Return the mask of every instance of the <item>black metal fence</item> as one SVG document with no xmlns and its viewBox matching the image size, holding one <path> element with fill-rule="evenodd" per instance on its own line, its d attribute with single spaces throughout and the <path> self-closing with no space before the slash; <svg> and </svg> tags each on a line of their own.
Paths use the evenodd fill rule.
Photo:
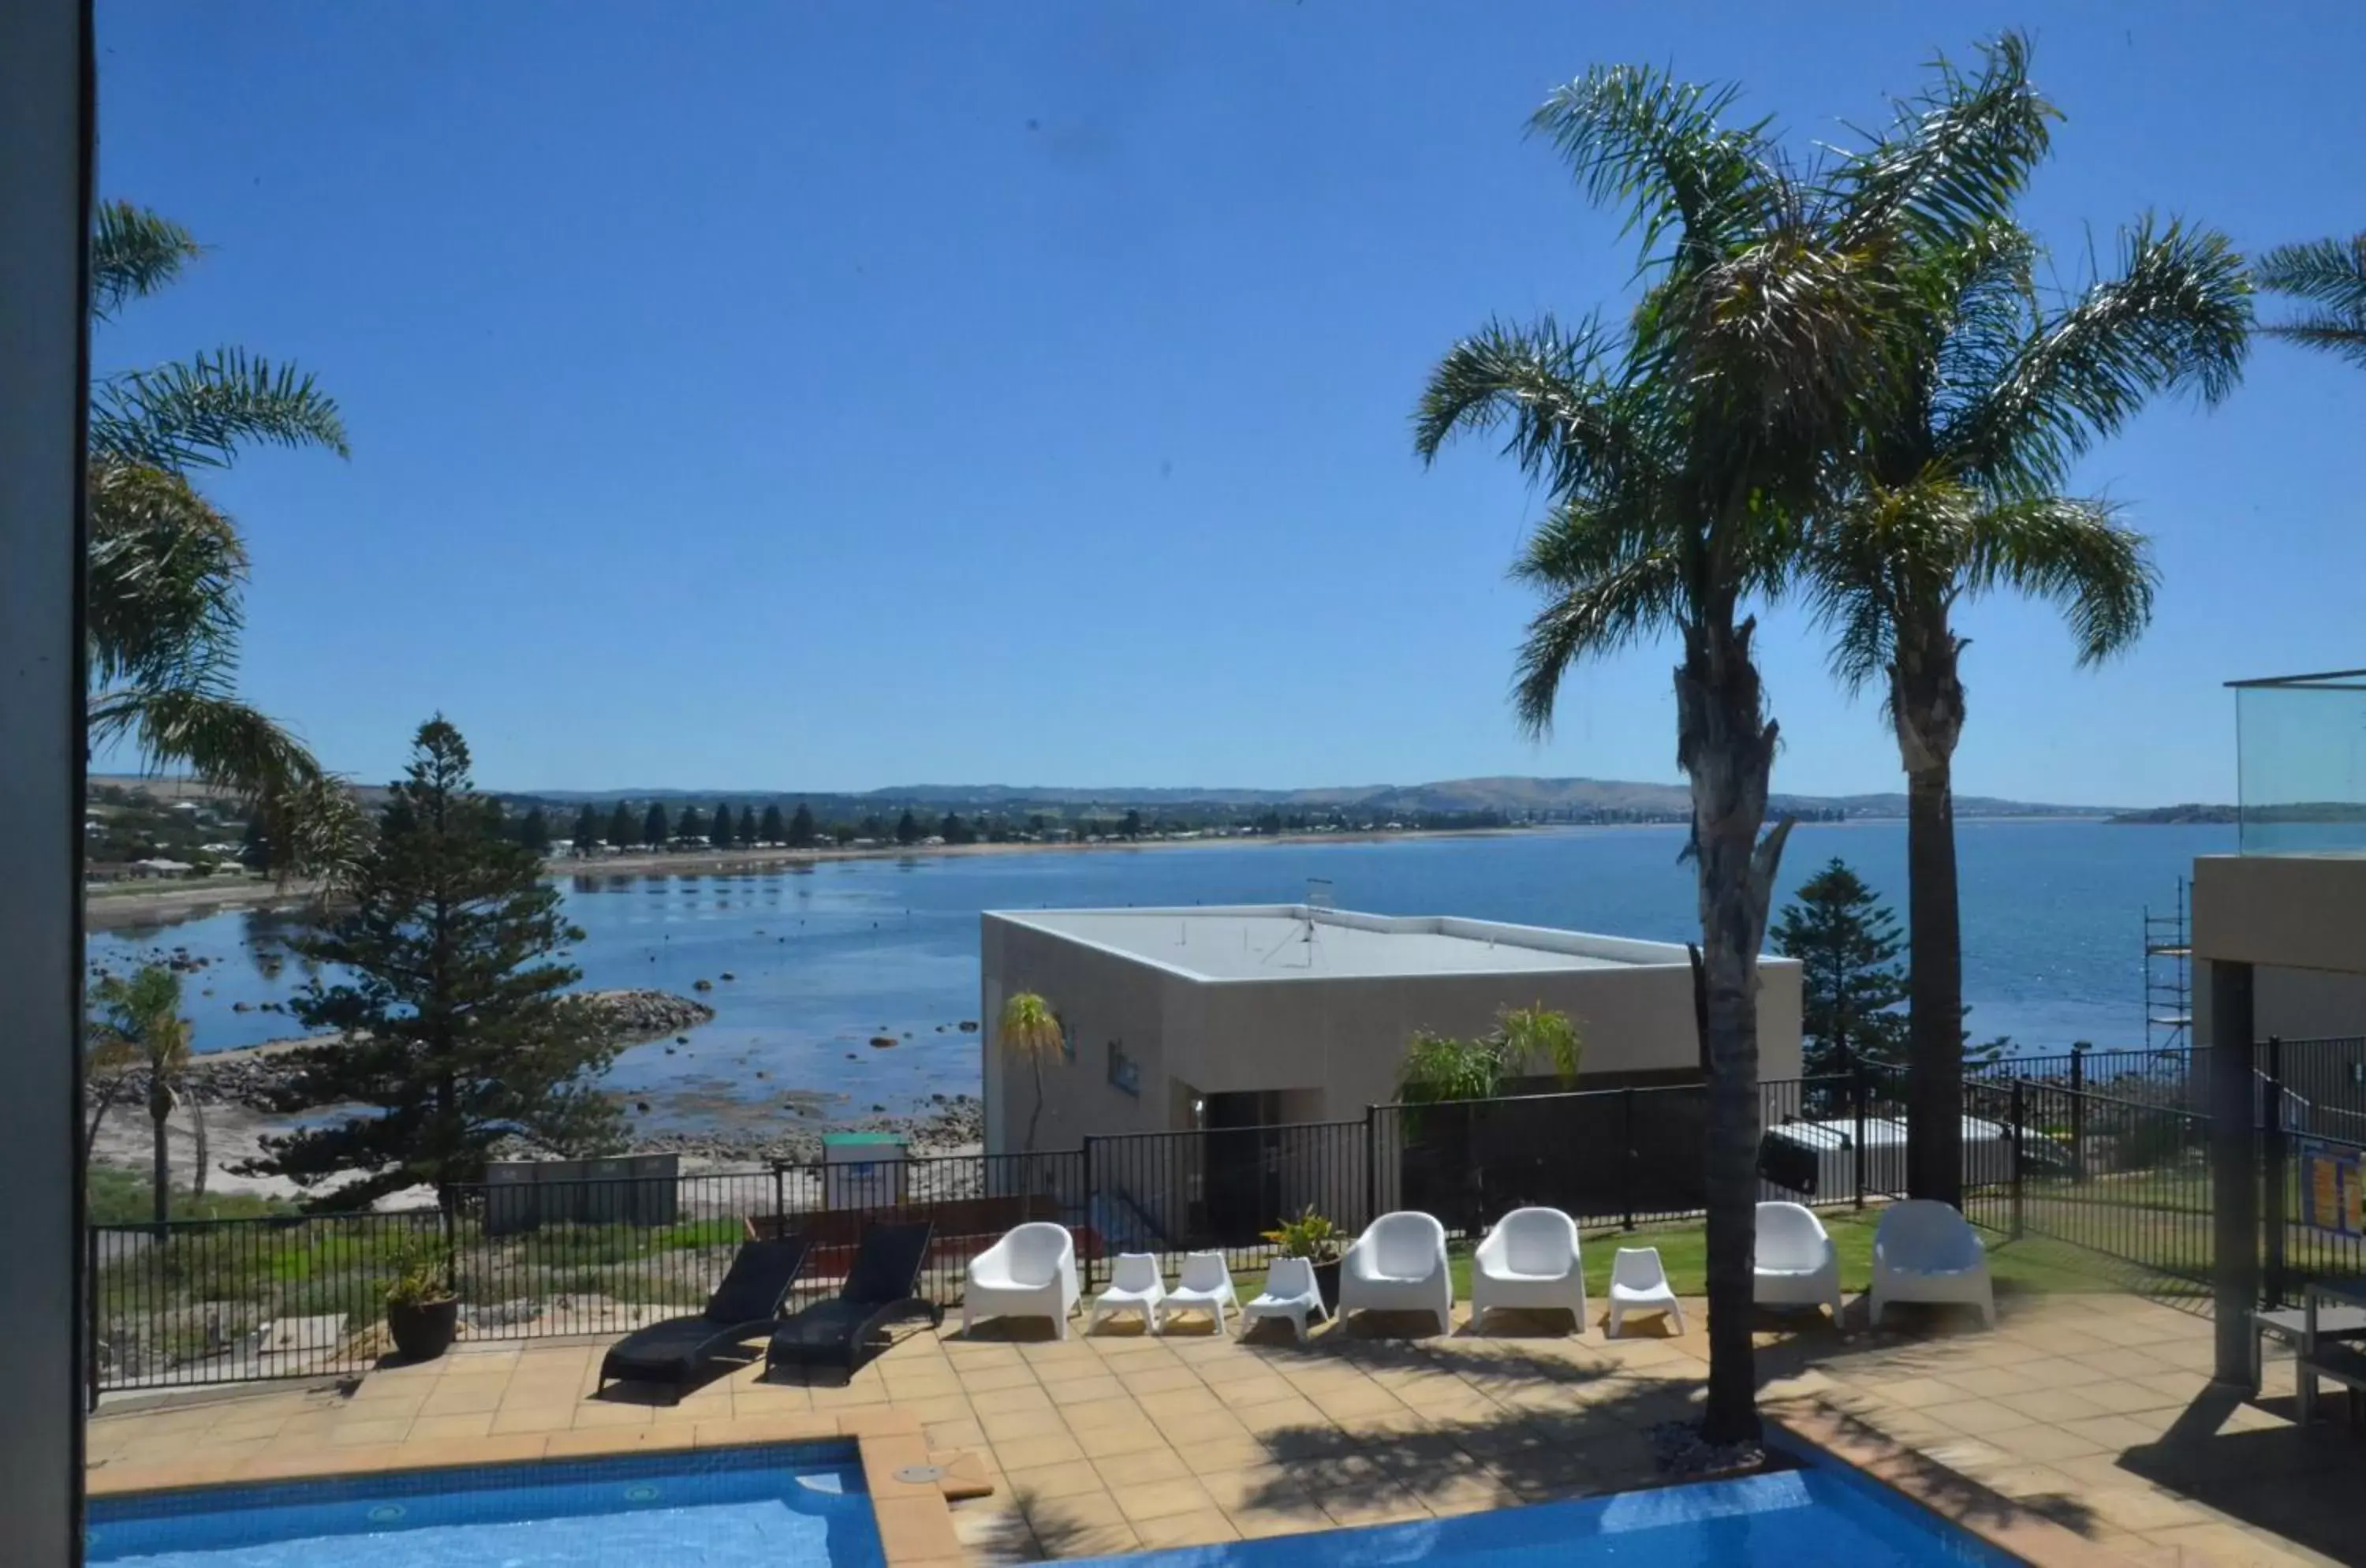
<svg viewBox="0 0 2366 1568">
<path fill-rule="evenodd" d="M 798 1304 L 835 1292 L 866 1221 L 929 1217 L 938 1229 L 921 1280 L 923 1292 L 942 1303 L 957 1300 L 970 1256 L 1026 1219 L 1055 1219 L 1090 1236 L 1082 1154 L 936 1156 L 862 1166 L 775 1165 L 762 1170 L 570 1182 L 562 1219 L 549 1219 L 547 1203 L 523 1210 L 512 1187 L 464 1189 L 453 1211 L 365 1213 L 88 1227 L 90 1392 L 360 1371 L 380 1355 L 381 1299 L 407 1256 L 426 1246 L 446 1258 L 469 1337 L 492 1339 L 623 1333 L 651 1318 L 702 1306 L 745 1238 L 794 1230 L 811 1247 L 793 1301 Z"/>
<path fill-rule="evenodd" d="M 2057 1081 L 1983 1077 L 1966 1086 L 1965 1212 L 1975 1223 L 2013 1237 L 2034 1235 L 2066 1243 L 2168 1280 L 2208 1281 L 2214 1253 L 2212 1193 L 2208 1164 L 2209 1120 L 2177 1096 L 2149 1099 L 2072 1089 Z M 1990 1127 L 2002 1134 L 1996 1141 L 1973 1135 Z M 2116 1087 L 2137 1087 L 2124 1077 Z"/>
<path fill-rule="evenodd" d="M 1425 1209 L 1466 1240 L 1515 1206 L 1549 1204 L 1599 1230 L 1684 1219 L 1702 1212 L 1707 1090 L 1697 1085 L 1572 1092 L 1467 1102 L 1375 1106 L 1355 1121 L 1095 1137 L 1077 1149 L 1041 1154 L 955 1156 L 568 1183 L 565 1193 L 498 1186 L 464 1191 L 453 1212 L 308 1215 L 90 1228 L 91 1392 L 364 1371 L 380 1352 L 380 1302 L 404 1256 L 424 1242 L 445 1257 L 472 1338 L 611 1334 L 703 1303 L 744 1238 L 795 1231 L 811 1247 L 797 1302 L 834 1292 L 866 1221 L 928 1219 L 937 1230 L 921 1288 L 941 1304 L 957 1303 L 970 1258 L 1016 1224 L 1054 1220 L 1076 1235 L 1085 1288 L 1098 1288 L 1117 1252 L 1221 1250 L 1236 1272 L 1262 1270 L 1276 1250 L 1265 1234 L 1285 1217 L 1314 1208 L 1348 1235 L 1393 1208 Z M 2049 1237 L 2175 1279 L 2207 1280 L 2213 1253 L 2207 1129 L 2191 1053 L 2088 1053 L 1986 1065 L 1966 1081 L 1966 1213 L 2004 1234 Z M 2301 1224 L 2307 1154 L 2329 1139 L 2366 1145 L 2366 1039 L 2272 1043 L 2258 1057 L 2270 1296 L 2305 1272 L 2366 1272 L 2366 1239 Z M 1899 1083 L 1883 1074 L 1763 1083 L 1761 1196 L 1857 1207 L 1904 1190 L 1906 1126 Z"/>
<path fill-rule="evenodd" d="M 91 1392 L 364 1371 L 380 1352 L 380 1301 L 407 1251 L 426 1242 L 446 1256 L 468 1336 L 481 1339 L 614 1334 L 703 1303 L 744 1238 L 795 1231 L 811 1247 L 796 1302 L 834 1292 L 866 1221 L 927 1218 L 937 1229 L 921 1288 L 941 1304 L 958 1301 L 969 1259 L 1014 1224 L 1035 1219 L 1064 1224 L 1076 1235 L 1084 1285 L 1096 1289 L 1116 1252 L 1222 1250 L 1234 1270 L 1261 1271 L 1276 1250 L 1264 1233 L 1311 1206 L 1350 1235 L 1391 1208 L 1425 1208 L 1467 1239 L 1510 1208 L 1537 1202 L 1563 1208 L 1595 1228 L 1680 1219 L 1701 1212 L 1705 1089 L 1689 1087 L 1593 1091 L 1439 1105 L 1372 1107 L 1358 1121 L 1098 1137 L 1056 1153 L 911 1157 L 859 1166 L 781 1164 L 751 1171 L 552 1183 L 467 1190 L 452 1212 L 364 1213 L 90 1228 Z M 1770 1081 L 1763 1085 L 1765 1196 L 1860 1205 L 1902 1182 L 1903 1124 L 1890 1098 L 1872 1078 Z"/>
</svg>

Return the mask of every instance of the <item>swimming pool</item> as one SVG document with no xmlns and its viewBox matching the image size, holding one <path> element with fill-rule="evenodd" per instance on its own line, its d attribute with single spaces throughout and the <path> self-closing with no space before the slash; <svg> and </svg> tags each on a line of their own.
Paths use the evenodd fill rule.
<svg viewBox="0 0 2366 1568">
<path fill-rule="evenodd" d="M 86 1562 L 134 1568 L 885 1568 L 880 1539 L 853 1443 L 691 1450 L 663 1455 L 504 1465 L 128 1495 L 91 1503 Z"/>
<path fill-rule="evenodd" d="M 1943 1564 L 2003 1568 L 2021 1562 L 1874 1483 L 1843 1470 L 1811 1467 L 1724 1481 L 1703 1482 L 1564 1503 L 1543 1504 L 1436 1520 L 1290 1536 L 1101 1561 L 1139 1568 L 1373 1568 L 1429 1559 L 1475 1568 L 1534 1564 L 1615 1565 L 1623 1568 L 1802 1568 L 1825 1562 L 1872 1568 Z"/>
</svg>

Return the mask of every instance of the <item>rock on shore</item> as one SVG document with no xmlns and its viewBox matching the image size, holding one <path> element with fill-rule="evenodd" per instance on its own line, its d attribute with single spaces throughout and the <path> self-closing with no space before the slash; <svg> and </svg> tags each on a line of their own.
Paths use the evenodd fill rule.
<svg viewBox="0 0 2366 1568">
<path fill-rule="evenodd" d="M 198 1056 L 187 1075 L 189 1083 L 208 1104 L 231 1104 L 262 1111 L 282 1109 L 276 1091 L 290 1081 L 299 1068 L 298 1046 L 334 1043 L 335 1035 Z M 715 1010 L 699 1001 L 662 991 L 625 989 L 579 993 L 582 1002 L 604 1018 L 620 1047 L 670 1037 L 713 1020 Z M 140 1069 L 129 1075 L 118 1089 L 116 1102 L 137 1104 L 146 1100 L 149 1075 Z M 85 1102 L 96 1106 L 102 1091 L 99 1083 L 85 1083 Z"/>
<path fill-rule="evenodd" d="M 767 1129 L 762 1130 L 686 1133 L 654 1133 L 636 1135 L 631 1147 L 634 1153 L 676 1153 L 695 1160 L 727 1164 L 757 1163 L 777 1160 L 807 1165 L 821 1160 L 820 1131 Z M 967 1093 L 936 1097 L 925 1111 L 908 1115 L 877 1114 L 832 1122 L 827 1130 L 889 1132 L 906 1137 L 915 1156 L 975 1151 L 983 1144 L 983 1102 Z"/>
</svg>

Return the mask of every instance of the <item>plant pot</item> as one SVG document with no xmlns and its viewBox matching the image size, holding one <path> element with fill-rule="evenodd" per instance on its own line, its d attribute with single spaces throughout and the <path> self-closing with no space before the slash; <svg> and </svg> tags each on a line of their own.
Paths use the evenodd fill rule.
<svg viewBox="0 0 2366 1568">
<path fill-rule="evenodd" d="M 1314 1263 L 1313 1269 L 1317 1288 L 1326 1312 L 1335 1315 L 1338 1309 L 1342 1261 L 1337 1258 L 1327 1261 Z"/>
<path fill-rule="evenodd" d="M 414 1304 L 388 1303 L 386 1309 L 387 1325 L 398 1353 L 407 1361 L 423 1361 L 442 1356 L 456 1339 L 459 1303 L 456 1297 L 436 1302 Z"/>
</svg>

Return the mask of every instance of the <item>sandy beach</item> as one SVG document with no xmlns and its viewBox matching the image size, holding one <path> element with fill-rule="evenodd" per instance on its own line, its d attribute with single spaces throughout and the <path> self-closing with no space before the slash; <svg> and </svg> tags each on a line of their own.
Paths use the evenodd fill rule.
<svg viewBox="0 0 2366 1568">
<path fill-rule="evenodd" d="M 1163 839 L 1097 843 L 991 843 L 851 849 L 750 849 L 727 852 L 637 852 L 579 859 L 562 856 L 547 863 L 552 876 L 614 876 L 752 873 L 833 862 L 1121 852 L 1180 851 L 1216 846 L 1250 847 L 1315 843 L 1332 844 L 1501 836 L 1537 829 L 1493 829 L 1280 834 L 1225 838 Z M 317 888 L 300 878 L 283 885 L 264 880 L 221 878 L 195 883 L 140 882 L 93 885 L 84 890 L 85 930 L 114 930 L 250 909 L 301 910 Z"/>
</svg>

